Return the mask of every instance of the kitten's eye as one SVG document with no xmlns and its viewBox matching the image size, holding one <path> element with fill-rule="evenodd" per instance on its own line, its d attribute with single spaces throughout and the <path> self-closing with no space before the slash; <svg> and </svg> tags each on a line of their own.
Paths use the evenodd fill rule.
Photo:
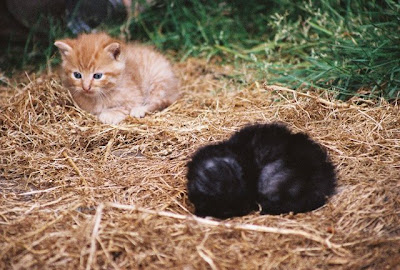
<svg viewBox="0 0 400 270">
<path fill-rule="evenodd" d="M 93 76 L 94 79 L 101 79 L 103 75 L 102 73 L 95 73 Z"/>
<path fill-rule="evenodd" d="M 77 72 L 73 72 L 74 77 L 77 79 L 81 79 L 82 77 L 81 73 Z"/>
</svg>

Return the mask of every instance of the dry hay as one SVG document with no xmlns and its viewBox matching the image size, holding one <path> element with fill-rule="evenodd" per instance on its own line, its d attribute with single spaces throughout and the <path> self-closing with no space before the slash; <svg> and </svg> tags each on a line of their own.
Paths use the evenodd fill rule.
<svg viewBox="0 0 400 270">
<path fill-rule="evenodd" d="M 331 101 L 328 95 L 298 94 L 283 87 L 268 87 L 260 81 L 244 86 L 230 78 L 231 70 L 191 59 L 177 65 L 182 79 L 183 96 L 176 104 L 161 112 L 139 119 L 129 119 L 117 126 L 102 125 L 92 116 L 77 109 L 56 76 L 32 78 L 27 83 L 2 87 L 0 119 L 1 126 L 0 199 L 0 269 L 6 269 L 273 269 L 395 269 L 400 263 L 400 190 L 400 143 L 399 106 L 381 101 L 375 104 L 353 100 L 351 105 Z M 305 131 L 327 148 L 338 168 L 339 182 L 338 193 L 323 207 L 312 212 L 298 215 L 262 216 L 257 213 L 224 221 L 196 218 L 191 214 L 193 207 L 188 200 L 185 185 L 186 163 L 193 152 L 201 145 L 227 138 L 232 132 L 249 123 L 283 121 L 296 131 Z"/>
</svg>

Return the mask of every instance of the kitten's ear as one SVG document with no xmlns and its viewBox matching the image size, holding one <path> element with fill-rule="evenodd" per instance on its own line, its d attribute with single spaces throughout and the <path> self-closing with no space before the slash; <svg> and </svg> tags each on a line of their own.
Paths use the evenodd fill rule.
<svg viewBox="0 0 400 270">
<path fill-rule="evenodd" d="M 105 51 L 109 53 L 116 61 L 120 55 L 121 51 L 121 44 L 117 42 L 113 42 L 105 47 Z"/>
<path fill-rule="evenodd" d="M 54 43 L 54 44 L 57 48 L 58 47 L 60 52 L 63 57 L 66 56 L 68 56 L 72 51 L 73 50 L 71 46 L 67 40 L 59 40 Z"/>
</svg>

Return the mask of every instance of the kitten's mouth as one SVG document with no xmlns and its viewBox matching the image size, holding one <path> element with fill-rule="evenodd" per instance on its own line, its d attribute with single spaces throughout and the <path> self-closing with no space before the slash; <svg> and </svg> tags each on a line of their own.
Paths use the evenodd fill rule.
<svg viewBox="0 0 400 270">
<path fill-rule="evenodd" d="M 82 90 L 80 91 L 85 95 L 89 96 L 93 96 L 96 95 L 96 91 L 90 90 L 92 91 Z"/>
</svg>

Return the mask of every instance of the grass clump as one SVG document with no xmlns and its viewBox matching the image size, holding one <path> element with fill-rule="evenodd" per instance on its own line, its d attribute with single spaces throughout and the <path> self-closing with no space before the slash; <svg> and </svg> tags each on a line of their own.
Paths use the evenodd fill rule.
<svg viewBox="0 0 400 270">
<path fill-rule="evenodd" d="M 267 70 L 277 75 L 277 81 L 297 87 L 303 85 L 335 90 L 338 98 L 344 100 L 356 95 L 366 98 L 384 97 L 388 99 L 398 99 L 400 91 L 400 31 L 400 5 L 390 0 L 384 1 L 370 1 L 366 4 L 362 1 L 322 1 L 322 6 L 316 6 L 311 2 L 302 7 L 298 6 L 305 14 L 293 22 L 287 13 L 271 23 L 275 30 L 274 44 L 281 58 L 286 60 L 289 65 L 273 65 Z"/>
</svg>

